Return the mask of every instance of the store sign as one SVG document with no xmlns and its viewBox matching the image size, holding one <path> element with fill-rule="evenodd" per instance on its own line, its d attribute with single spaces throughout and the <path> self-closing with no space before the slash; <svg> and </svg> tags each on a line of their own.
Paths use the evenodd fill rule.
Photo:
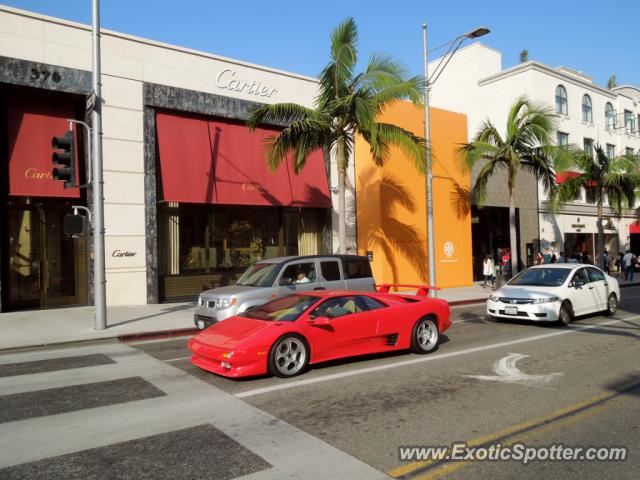
<svg viewBox="0 0 640 480">
<path fill-rule="evenodd" d="M 455 251 L 455 246 L 453 242 L 449 241 L 447 241 L 446 243 L 445 241 L 443 248 L 443 252 L 446 258 L 441 260 L 441 263 L 453 263 L 458 262 L 458 259 L 454 257 Z"/>
<path fill-rule="evenodd" d="M 248 79 L 244 79 L 238 76 L 236 71 L 229 69 L 224 69 L 216 76 L 216 86 L 221 89 L 247 93 L 253 95 L 269 98 L 278 91 L 277 89 L 268 87 L 255 80 Z"/>
<path fill-rule="evenodd" d="M 138 253 L 136 252 L 132 252 L 117 249 L 113 251 L 111 256 L 116 258 L 129 257 L 133 257 Z"/>
<path fill-rule="evenodd" d="M 24 177 L 28 179 L 39 180 L 52 180 L 52 176 L 51 169 L 44 171 L 40 170 L 36 168 L 31 167 L 24 170 Z"/>
<path fill-rule="evenodd" d="M 250 182 L 244 182 L 241 187 L 242 191 L 247 191 L 251 192 L 256 191 L 263 193 L 266 193 L 266 189 L 261 185 L 256 183 Z"/>
</svg>

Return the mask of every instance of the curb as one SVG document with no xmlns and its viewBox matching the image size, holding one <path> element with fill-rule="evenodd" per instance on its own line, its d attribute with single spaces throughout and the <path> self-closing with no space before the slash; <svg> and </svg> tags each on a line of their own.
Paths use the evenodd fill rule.
<svg viewBox="0 0 640 480">
<path fill-rule="evenodd" d="M 149 340 L 165 338 L 178 337 L 192 335 L 200 331 L 198 328 L 184 328 L 182 329 L 169 330 L 124 335 L 113 338 L 117 338 L 119 342 L 124 343 L 143 340 Z"/>
</svg>

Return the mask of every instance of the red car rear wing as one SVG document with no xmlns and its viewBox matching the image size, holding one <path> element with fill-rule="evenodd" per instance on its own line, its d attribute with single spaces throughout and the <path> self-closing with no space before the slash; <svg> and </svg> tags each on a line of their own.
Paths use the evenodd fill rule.
<svg viewBox="0 0 640 480">
<path fill-rule="evenodd" d="M 416 290 L 415 296 L 428 296 L 428 290 L 440 290 L 440 287 L 432 287 L 424 285 L 395 284 L 382 284 L 380 285 L 376 285 L 376 288 L 379 293 L 383 293 L 385 294 L 389 293 L 391 288 L 399 287 L 404 288 L 415 288 Z"/>
</svg>

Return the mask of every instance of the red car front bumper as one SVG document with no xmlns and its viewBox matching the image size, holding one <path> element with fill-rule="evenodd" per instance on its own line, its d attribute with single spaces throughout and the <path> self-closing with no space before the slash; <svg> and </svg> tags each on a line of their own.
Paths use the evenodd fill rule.
<svg viewBox="0 0 640 480">
<path fill-rule="evenodd" d="M 188 347 L 192 354 L 190 361 L 192 364 L 202 369 L 221 376 L 232 378 L 261 375 L 267 374 L 267 352 L 253 352 L 251 353 L 234 351 L 230 358 L 222 355 L 228 353 L 228 349 L 221 348 L 212 346 L 201 342 L 194 337 L 188 342 Z"/>
</svg>

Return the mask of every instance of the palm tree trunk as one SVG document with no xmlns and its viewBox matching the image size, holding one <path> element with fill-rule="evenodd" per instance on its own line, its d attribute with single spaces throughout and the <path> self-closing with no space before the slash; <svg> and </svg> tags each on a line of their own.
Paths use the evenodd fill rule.
<svg viewBox="0 0 640 480">
<path fill-rule="evenodd" d="M 597 207 L 597 233 L 598 237 L 597 244 L 597 263 L 598 267 L 604 270 L 604 238 L 603 217 L 602 194 L 602 190 L 600 187 L 599 191 L 599 195 Z"/>
<path fill-rule="evenodd" d="M 338 182 L 338 226 L 339 254 L 346 254 L 346 202 L 345 198 L 346 190 L 346 157 L 344 139 L 340 138 L 337 143 Z"/>
<path fill-rule="evenodd" d="M 512 188 L 510 188 L 509 218 L 510 226 L 510 245 L 511 263 L 512 267 L 511 274 L 513 277 L 518 271 L 518 261 L 519 255 L 517 241 L 516 218 L 515 200 L 515 196 Z"/>
</svg>

